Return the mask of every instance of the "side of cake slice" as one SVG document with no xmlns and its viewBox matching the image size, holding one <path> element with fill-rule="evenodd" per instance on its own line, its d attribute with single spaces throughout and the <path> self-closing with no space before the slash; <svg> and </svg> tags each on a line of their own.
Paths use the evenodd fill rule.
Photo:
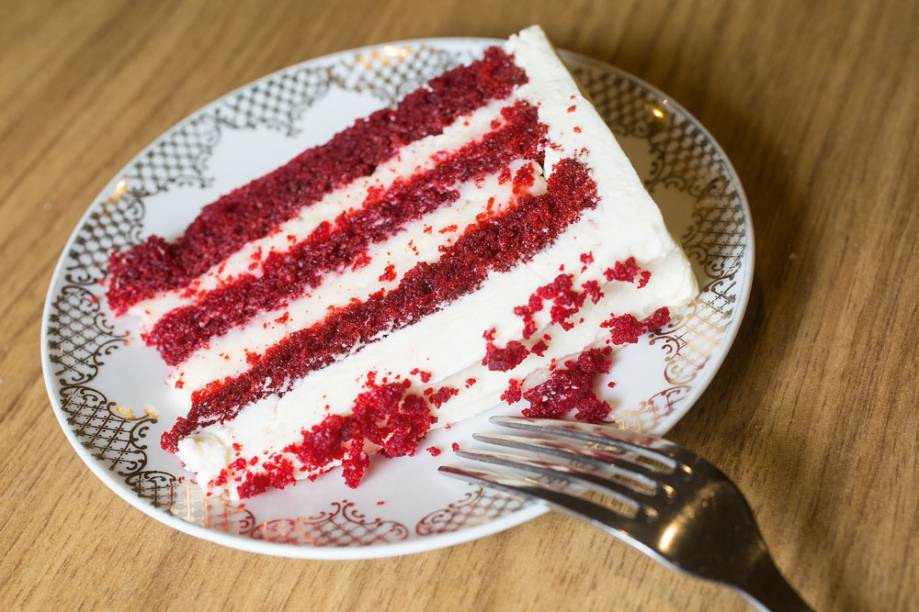
<svg viewBox="0 0 919 612">
<path fill-rule="evenodd" d="M 112 258 L 107 294 L 113 310 L 137 317 L 144 338 L 173 369 L 170 379 L 184 413 L 161 440 L 207 488 L 243 498 L 310 478 L 341 464 L 348 485 L 359 484 L 375 451 L 390 457 L 413 454 L 426 432 L 484 411 L 503 401 L 520 402 L 526 414 L 603 421 L 611 407 L 593 392 L 595 377 L 609 370 L 611 350 L 665 324 L 694 298 L 698 290 L 691 268 L 621 148 L 538 27 L 529 28 L 487 51 L 479 61 L 447 72 L 409 95 L 395 107 L 374 113 L 276 170 L 206 206 L 184 235 L 171 243 L 156 237 Z"/>
</svg>

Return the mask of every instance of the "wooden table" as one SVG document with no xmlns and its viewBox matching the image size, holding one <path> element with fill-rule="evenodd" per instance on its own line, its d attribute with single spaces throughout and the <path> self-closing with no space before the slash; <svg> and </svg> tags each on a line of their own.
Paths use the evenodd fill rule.
<svg viewBox="0 0 919 612">
<path fill-rule="evenodd" d="M 198 106 L 269 71 L 331 51 L 395 39 L 450 35 L 502 36 L 539 21 L 558 45 L 613 63 L 661 87 L 703 121 L 733 159 L 749 196 L 757 232 L 754 296 L 731 356 L 697 406 L 672 432 L 673 439 L 699 450 L 724 468 L 746 491 L 780 565 L 819 609 L 905 610 L 916 606 L 919 566 L 916 381 L 919 376 L 915 330 L 919 312 L 919 160 L 919 3 L 906 2 L 610 2 L 504 3 L 477 1 L 403 2 L 205 4 L 197 2 L 4 2 L 0 9 L 0 258 L 5 264 L 0 291 L 0 608 L 248 609 L 288 607 L 306 609 L 738 609 L 742 600 L 723 589 L 676 575 L 586 526 L 553 514 L 488 539 L 424 555 L 363 562 L 303 562 L 260 557 L 196 540 L 156 523 L 117 498 L 85 468 L 60 433 L 42 383 L 38 341 L 41 308 L 52 268 L 77 218 L 108 179 L 151 139 Z"/>
</svg>

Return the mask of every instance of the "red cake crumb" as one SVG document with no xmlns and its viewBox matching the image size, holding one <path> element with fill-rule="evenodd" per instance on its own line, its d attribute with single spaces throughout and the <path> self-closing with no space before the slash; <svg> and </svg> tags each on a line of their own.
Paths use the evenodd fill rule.
<svg viewBox="0 0 919 612">
<path fill-rule="evenodd" d="M 528 164 L 520 167 L 514 176 L 512 190 L 513 194 L 518 198 L 529 194 L 535 182 L 535 170 L 533 166 Z"/>
<path fill-rule="evenodd" d="M 544 356 L 545 352 L 548 348 L 547 336 L 541 339 L 532 346 L 530 351 L 540 357 Z"/>
<path fill-rule="evenodd" d="M 459 392 L 457 388 L 445 386 L 438 389 L 429 395 L 428 399 L 435 408 L 439 408 L 443 404 L 448 401 Z"/>
<path fill-rule="evenodd" d="M 465 380 L 465 384 L 466 388 L 470 388 L 472 386 L 477 382 L 476 378 L 468 378 Z"/>
<path fill-rule="evenodd" d="M 460 450 L 460 445 L 456 442 L 452 442 L 451 444 L 451 448 L 453 452 Z"/>
<path fill-rule="evenodd" d="M 576 410 L 575 419 L 594 423 L 604 421 L 612 409 L 610 405 L 596 396 L 593 389 L 595 375 L 608 373 L 612 364 L 610 347 L 601 349 L 591 349 L 584 352 L 575 360 L 569 360 L 564 363 L 564 368 L 555 370 L 546 381 L 524 392 L 522 396 L 531 406 L 521 411 L 524 416 L 539 418 L 560 418 L 572 410 Z"/>
<path fill-rule="evenodd" d="M 385 505 L 386 502 L 382 500 L 380 500 L 376 502 L 377 507 L 378 506 L 382 506 Z"/>
<path fill-rule="evenodd" d="M 640 268 L 633 257 L 629 257 L 625 262 L 617 261 L 613 268 L 607 268 L 604 272 L 604 276 L 610 281 L 634 282 L 635 278 L 638 277 L 638 288 L 642 288 L 646 286 L 651 276 L 651 272 Z"/>
<path fill-rule="evenodd" d="M 208 293 L 197 303 L 172 310 L 159 321 L 145 338 L 148 344 L 156 347 L 169 365 L 177 365 L 210 339 L 248 321 L 263 311 L 276 309 L 308 289 L 319 285 L 327 274 L 353 263 L 370 245 L 384 240 L 402 230 L 406 223 L 454 202 L 460 195 L 454 185 L 475 177 L 489 174 L 519 158 L 534 159 L 540 158 L 545 129 L 537 120 L 537 110 L 526 102 L 518 102 L 501 110 L 507 121 L 500 129 L 445 155 L 443 161 L 431 169 L 412 176 L 370 196 L 360 208 L 340 215 L 332 222 L 323 222 L 304 240 L 284 253 L 273 253 L 266 258 L 261 276 L 245 275 Z M 391 263 L 379 278 L 380 282 L 396 280 L 395 270 Z"/>
<path fill-rule="evenodd" d="M 325 194 L 352 180 L 371 174 L 377 166 L 393 156 L 401 146 L 438 133 L 453 121 L 493 100 L 506 98 L 515 87 L 528 81 L 526 75 L 501 48 L 492 47 L 476 62 L 447 71 L 408 95 L 396 107 L 383 109 L 357 121 L 322 145 L 308 149 L 283 166 L 223 196 L 205 208 L 177 241 L 170 243 L 155 235 L 132 249 L 112 255 L 109 265 L 108 302 L 118 315 L 134 304 L 159 292 L 184 285 L 227 257 L 246 243 L 266 235 L 290 218 L 301 208 L 319 201 Z"/>
<path fill-rule="evenodd" d="M 570 113 L 574 112 L 576 109 L 576 105 L 572 105 L 567 108 L 567 112 Z"/>
<path fill-rule="evenodd" d="M 535 332 L 536 327 L 533 315 L 542 309 L 544 300 L 552 302 L 550 313 L 552 323 L 556 323 L 566 330 L 570 330 L 574 325 L 569 320 L 583 305 L 588 293 L 578 291 L 573 288 L 573 274 L 559 274 L 552 282 L 537 289 L 530 297 L 527 305 L 515 307 L 514 313 L 524 318 L 524 337 L 527 338 Z"/>
<path fill-rule="evenodd" d="M 383 282 L 387 282 L 392 281 L 396 279 L 396 275 L 395 268 L 394 264 L 389 264 L 384 268 L 384 272 L 378 277 L 378 281 Z"/>
<path fill-rule="evenodd" d="M 451 224 L 440 229 L 439 232 L 441 234 L 449 233 L 457 231 L 458 227 L 456 224 Z"/>
<path fill-rule="evenodd" d="M 610 334 L 610 343 L 617 345 L 632 343 L 637 343 L 641 335 L 647 332 L 657 331 L 671 321 L 668 307 L 662 307 L 641 322 L 631 314 L 613 315 L 607 320 L 601 323 L 600 327 L 608 329 Z"/>
<path fill-rule="evenodd" d="M 422 370 L 415 368 L 410 371 L 410 375 L 418 375 L 422 383 L 425 383 L 429 382 L 432 376 L 431 372 Z"/>
<path fill-rule="evenodd" d="M 509 404 L 511 404 L 521 400 L 522 394 L 522 382 L 517 379 L 510 379 L 506 390 L 501 394 L 500 399 Z"/>
<path fill-rule="evenodd" d="M 364 439 L 357 434 L 347 446 L 342 459 L 342 474 L 346 484 L 351 488 L 356 488 L 360 483 L 369 466 L 369 455 L 364 449 Z"/>
<path fill-rule="evenodd" d="M 295 380 L 378 338 L 381 331 L 398 330 L 417 321 L 478 288 L 491 271 L 506 271 L 550 245 L 566 227 L 578 219 L 582 211 L 597 205 L 596 187 L 584 166 L 573 159 L 563 159 L 556 164 L 545 194 L 523 198 L 518 205 L 467 231 L 436 262 L 418 264 L 402 276 L 397 287 L 387 293 L 379 292 L 362 302 L 349 304 L 333 311 L 321 322 L 292 334 L 267 350 L 250 369 L 236 377 L 210 384 L 194 393 L 187 418 L 179 418 L 173 428 L 162 435 L 161 444 L 166 451 L 176 452 L 178 441 L 206 423 L 222 422 L 234 418 L 242 406 L 271 394 L 284 392 L 286 381 Z"/>
<path fill-rule="evenodd" d="M 486 331 L 483 335 L 486 341 L 486 353 L 481 363 L 487 366 L 490 371 L 504 371 L 511 370 L 522 362 L 527 356 L 529 351 L 521 342 L 513 340 L 507 343 L 505 347 L 501 348 L 494 344 L 494 339 L 496 331 L 493 327 L 492 329 Z"/>
<path fill-rule="evenodd" d="M 594 280 L 589 280 L 582 283 L 582 288 L 590 298 L 594 304 L 598 303 L 602 299 L 603 293 L 601 288 L 598 282 Z"/>
<path fill-rule="evenodd" d="M 543 309 L 543 300 L 538 294 L 534 293 L 530 297 L 526 305 L 518 306 L 513 309 L 514 314 L 521 317 L 524 323 L 523 334 L 523 338 L 529 338 L 537 331 L 537 327 L 534 317 L 535 313 Z"/>
<path fill-rule="evenodd" d="M 425 449 L 431 456 L 436 457 L 440 455 L 442 451 L 439 447 L 435 446 L 430 446 Z"/>
<path fill-rule="evenodd" d="M 671 319 L 669 308 L 665 307 L 661 307 L 644 320 L 644 323 L 648 332 L 656 332 L 669 323 Z"/>
</svg>

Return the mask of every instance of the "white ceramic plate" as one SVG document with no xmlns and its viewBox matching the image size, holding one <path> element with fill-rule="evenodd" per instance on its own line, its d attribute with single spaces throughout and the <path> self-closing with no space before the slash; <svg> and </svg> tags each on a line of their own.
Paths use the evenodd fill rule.
<svg viewBox="0 0 919 612">
<path fill-rule="evenodd" d="M 153 350 L 142 345 L 124 320 L 115 320 L 104 302 L 101 284 L 110 250 L 139 242 L 148 233 L 176 237 L 206 203 L 284 162 L 308 146 L 322 142 L 360 116 L 392 102 L 450 66 L 468 61 L 495 41 L 479 39 L 425 39 L 347 51 L 289 67 L 224 96 L 171 128 L 120 171 L 91 205 L 65 247 L 47 294 L 42 327 L 42 361 L 51 404 L 69 441 L 91 470 L 118 495 L 153 518 L 192 535 L 232 547 L 268 554 L 310 558 L 370 558 L 430 550 L 482 537 L 544 514 L 546 507 L 477 488 L 439 475 L 436 466 L 457 460 L 449 450 L 452 442 L 471 446 L 471 432 L 493 429 L 486 420 L 500 408 L 449 430 L 433 432 L 422 446 L 437 445 L 446 451 L 436 458 L 423 451 L 412 457 L 376 462 L 358 490 L 347 489 L 337 473 L 250 500 L 245 505 L 204 497 L 185 475 L 176 458 L 160 449 L 157 441 L 178 414 L 163 382 L 167 371 Z M 609 397 L 616 407 L 613 417 L 626 427 L 663 434 L 690 409 L 722 363 L 735 336 L 749 296 L 753 270 L 753 237 L 748 207 L 738 178 L 717 142 L 685 109 L 642 81 L 608 65 L 569 52 L 563 55 L 621 142 L 695 266 L 703 291 L 686 318 L 618 354 L 611 375 L 619 384 Z"/>
</svg>

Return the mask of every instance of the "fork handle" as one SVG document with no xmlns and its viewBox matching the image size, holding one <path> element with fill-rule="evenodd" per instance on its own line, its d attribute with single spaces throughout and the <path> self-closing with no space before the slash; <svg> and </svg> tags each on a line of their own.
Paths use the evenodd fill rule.
<svg viewBox="0 0 919 612">
<path fill-rule="evenodd" d="M 768 553 L 764 550 L 745 583 L 737 585 L 746 599 L 758 609 L 774 611 L 805 611 L 812 612 L 812 608 L 807 604 L 783 576 Z"/>
</svg>

